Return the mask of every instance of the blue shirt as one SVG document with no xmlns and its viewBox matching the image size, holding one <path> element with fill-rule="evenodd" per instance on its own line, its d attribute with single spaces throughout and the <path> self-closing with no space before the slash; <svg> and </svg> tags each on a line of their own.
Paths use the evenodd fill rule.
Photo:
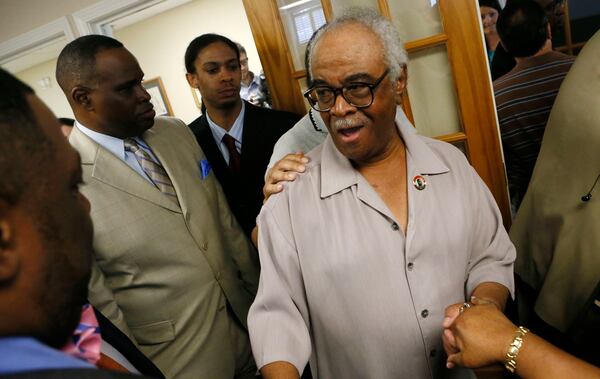
<svg viewBox="0 0 600 379">
<path fill-rule="evenodd" d="M 90 129 L 84 126 L 76 120 L 75 126 L 83 133 L 95 142 L 110 152 L 129 166 L 148 181 L 152 182 L 140 165 L 133 152 L 125 151 L 124 140 L 119 138 L 100 133 Z M 139 137 L 132 137 L 138 143 L 141 148 L 147 152 L 156 163 L 160 163 L 148 145 Z"/>
<path fill-rule="evenodd" d="M 207 111 L 206 117 L 212 133 L 214 140 L 220 151 L 226 163 L 229 164 L 229 152 L 226 146 L 222 141 L 223 135 L 228 134 L 234 138 L 236 149 L 241 155 L 242 143 L 242 138 L 244 122 L 245 108 L 245 102 L 242 100 L 242 107 L 240 112 L 229 131 L 226 130 L 212 121 Z"/>
<path fill-rule="evenodd" d="M 0 339 L 0 375 L 14 373 L 50 369 L 96 368 L 84 361 L 72 357 L 60 351 L 43 344 L 32 337 L 4 337 Z"/>
</svg>

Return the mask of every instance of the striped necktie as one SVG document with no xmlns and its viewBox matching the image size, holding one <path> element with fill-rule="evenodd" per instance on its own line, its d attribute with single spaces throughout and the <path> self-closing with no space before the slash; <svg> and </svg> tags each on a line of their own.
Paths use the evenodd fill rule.
<svg viewBox="0 0 600 379">
<path fill-rule="evenodd" d="M 138 144 L 138 142 L 131 138 L 124 139 L 125 150 L 134 153 L 135 156 L 139 164 L 150 179 L 162 193 L 166 195 L 179 205 L 177 195 L 173 185 L 167 173 L 160 163 L 155 162 L 153 158 Z"/>
</svg>

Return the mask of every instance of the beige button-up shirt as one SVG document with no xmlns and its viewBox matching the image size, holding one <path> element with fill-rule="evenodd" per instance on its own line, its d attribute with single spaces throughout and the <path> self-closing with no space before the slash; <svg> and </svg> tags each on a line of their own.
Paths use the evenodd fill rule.
<svg viewBox="0 0 600 379">
<path fill-rule="evenodd" d="M 410 122 L 397 118 L 396 123 L 407 147 L 407 166 L 409 219 L 405 237 L 393 214 L 366 180 L 335 147 L 330 136 L 310 154 L 311 162 L 305 173 L 278 195 L 271 196 L 259 215 L 259 247 L 262 269 L 258 294 L 251 308 L 248 321 L 253 351 L 258 367 L 280 360 L 293 363 L 301 373 L 309 359 L 314 378 L 413 378 L 472 377 L 470 370 L 446 370 L 441 337 L 445 306 L 466 300 L 477 285 L 487 281 L 501 283 L 513 293 L 513 266 L 515 251 L 504 229 L 500 213 L 490 192 L 459 150 L 446 143 L 417 135 Z M 419 174 L 427 180 L 426 188 L 418 191 L 412 179 Z"/>
</svg>

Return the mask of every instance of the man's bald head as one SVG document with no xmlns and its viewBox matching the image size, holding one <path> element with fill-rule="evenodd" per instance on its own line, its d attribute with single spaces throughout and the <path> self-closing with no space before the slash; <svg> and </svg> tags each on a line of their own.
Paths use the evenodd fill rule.
<svg viewBox="0 0 600 379">
<path fill-rule="evenodd" d="M 122 48 L 123 44 L 113 38 L 101 35 L 88 35 L 76 39 L 65 46 L 58 58 L 56 72 L 56 79 L 63 91 L 71 103 L 71 97 L 69 93 L 75 86 L 80 85 L 89 86 L 94 83 L 96 71 L 96 55 L 100 52 L 107 49 Z"/>
</svg>

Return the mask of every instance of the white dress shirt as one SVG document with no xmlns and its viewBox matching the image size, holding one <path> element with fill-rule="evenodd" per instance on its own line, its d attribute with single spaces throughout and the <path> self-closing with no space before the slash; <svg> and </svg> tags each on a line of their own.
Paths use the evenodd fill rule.
<svg viewBox="0 0 600 379">
<path fill-rule="evenodd" d="M 235 141 L 236 150 L 241 154 L 242 146 L 242 139 L 244 122 L 245 108 L 245 104 L 242 100 L 242 107 L 240 112 L 229 131 L 226 130 L 217 124 L 212 120 L 207 111 L 206 115 L 209 126 L 216 144 L 221 152 L 226 163 L 229 164 L 229 152 L 226 145 L 222 140 L 225 134 L 229 134 Z"/>
<path fill-rule="evenodd" d="M 107 150 L 120 159 L 142 176 L 149 181 L 152 182 L 144 171 L 136 158 L 134 153 L 126 150 L 125 151 L 124 140 L 119 138 L 100 133 L 92 130 L 86 127 L 76 120 L 74 125 L 82 132 L 95 142 Z M 155 156 L 149 146 L 139 137 L 132 137 L 138 143 L 141 148 L 147 152 L 156 163 L 160 164 L 159 160 Z"/>
</svg>

